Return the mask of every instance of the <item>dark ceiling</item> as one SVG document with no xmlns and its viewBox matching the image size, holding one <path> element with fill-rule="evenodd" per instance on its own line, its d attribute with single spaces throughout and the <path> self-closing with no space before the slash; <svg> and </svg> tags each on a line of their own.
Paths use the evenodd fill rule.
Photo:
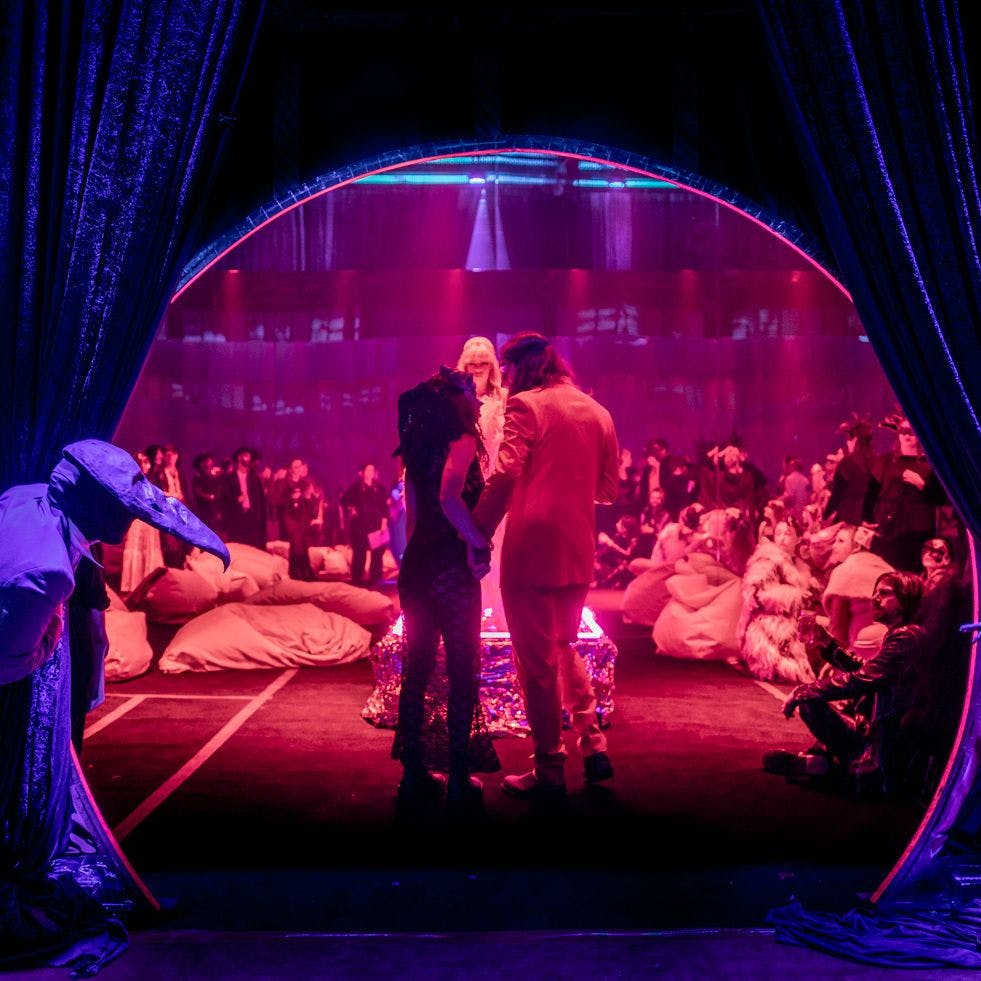
<svg viewBox="0 0 981 981">
<path fill-rule="evenodd" d="M 246 82 L 233 109 L 221 171 L 208 202 L 199 246 L 232 229 L 247 215 L 298 185 L 345 166 L 423 144 L 472 144 L 504 136 L 549 136 L 631 152 L 725 187 L 802 230 L 817 254 L 828 258 L 819 220 L 771 74 L 760 19 L 751 0 L 550 8 L 506 6 L 483 10 L 435 5 L 360 4 L 355 10 L 306 0 L 274 0 L 267 6 Z"/>
</svg>

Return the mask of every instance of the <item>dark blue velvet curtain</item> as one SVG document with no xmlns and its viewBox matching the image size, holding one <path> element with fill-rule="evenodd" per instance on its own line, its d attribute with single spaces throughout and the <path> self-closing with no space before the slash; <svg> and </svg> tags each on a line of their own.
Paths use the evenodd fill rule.
<svg viewBox="0 0 981 981">
<path fill-rule="evenodd" d="M 981 214 L 974 162 L 975 132 L 956 0 L 831 0 L 819 4 L 794 0 L 758 0 L 785 100 L 821 210 L 825 233 L 867 333 L 938 474 L 976 540 L 981 530 L 981 270 L 978 249 Z M 960 809 L 973 809 L 977 707 L 972 703 L 963 740 L 943 796 L 929 816 L 924 831 L 881 899 L 878 912 L 833 919 L 786 910 L 774 920 L 786 939 L 804 940 L 854 956 L 858 934 L 870 959 L 897 964 L 936 963 L 981 966 L 975 930 L 959 931 L 950 915 L 929 920 L 913 913 L 902 930 L 884 912 L 892 899 L 926 881 L 939 891 L 955 877 L 942 875 L 944 841 Z"/>
<path fill-rule="evenodd" d="M 4 3 L 0 23 L 0 307 L 3 311 L 0 377 L 0 488 L 45 478 L 62 445 L 83 436 L 110 438 L 123 410 L 177 276 L 188 256 L 197 211 L 221 146 L 222 116 L 232 113 L 237 89 L 263 5 L 257 0 L 99 0 L 51 2 Z"/>
<path fill-rule="evenodd" d="M 950 0 L 802 3 L 791 0 L 763 0 L 763 9 L 814 188 L 819 198 L 827 237 L 876 353 L 948 492 L 976 539 L 981 531 L 981 271 L 978 254 L 981 212 L 973 158 L 973 117 L 955 3 Z"/>
<path fill-rule="evenodd" d="M 99 0 L 3 4 L 0 14 L 0 332 L 0 488 L 46 478 L 63 445 L 84 436 L 110 438 L 124 408 L 176 279 L 193 245 L 195 218 L 222 147 L 221 113 L 231 114 L 263 6 L 248 0 Z M 54 658 L 25 680 L 0 687 L 0 960 L 43 960 L 68 944 L 71 958 L 90 974 L 125 948 L 123 928 L 57 866 L 67 847 L 70 815 L 69 655 L 65 641 Z"/>
</svg>

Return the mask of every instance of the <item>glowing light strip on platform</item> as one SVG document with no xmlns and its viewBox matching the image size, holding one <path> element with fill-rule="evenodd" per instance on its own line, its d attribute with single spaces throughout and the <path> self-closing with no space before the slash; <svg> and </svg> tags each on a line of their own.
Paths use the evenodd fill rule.
<svg viewBox="0 0 981 981">
<path fill-rule="evenodd" d="M 590 608 L 583 607 L 579 631 L 577 635 L 579 640 L 596 640 L 602 638 L 604 633 Z M 510 638 L 510 631 L 494 630 L 481 630 L 480 638 L 487 640 L 501 640 Z M 404 618 L 401 613 L 389 631 L 396 637 L 402 637 L 404 633 Z M 488 608 L 483 611 L 483 618 L 487 619 L 493 615 L 493 608 Z"/>
</svg>

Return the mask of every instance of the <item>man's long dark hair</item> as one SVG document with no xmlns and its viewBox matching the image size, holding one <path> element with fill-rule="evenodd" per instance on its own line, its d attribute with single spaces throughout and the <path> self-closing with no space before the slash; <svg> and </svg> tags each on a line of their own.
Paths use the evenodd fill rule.
<svg viewBox="0 0 981 981">
<path fill-rule="evenodd" d="M 567 380 L 574 381 L 573 373 L 545 336 L 534 332 L 522 332 L 515 335 L 506 342 L 501 351 L 501 361 L 512 366 L 509 382 L 509 394 L 516 394 L 538 387 L 547 388 Z"/>
<path fill-rule="evenodd" d="M 880 583 L 885 583 L 891 586 L 900 605 L 902 620 L 902 624 L 907 624 L 914 620 L 924 593 L 924 587 L 922 579 L 914 574 L 897 570 L 883 573 L 876 579 L 873 588 L 873 593 Z"/>
</svg>

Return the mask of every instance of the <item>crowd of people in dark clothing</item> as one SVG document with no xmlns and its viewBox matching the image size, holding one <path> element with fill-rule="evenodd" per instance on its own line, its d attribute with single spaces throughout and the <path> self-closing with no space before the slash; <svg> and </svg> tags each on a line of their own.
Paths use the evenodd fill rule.
<svg viewBox="0 0 981 981">
<path fill-rule="evenodd" d="M 134 455 L 149 479 L 169 496 L 183 502 L 224 540 L 266 549 L 269 542 L 287 542 L 291 577 L 303 580 L 315 579 L 308 556 L 310 547 L 347 545 L 352 550 L 351 577 L 354 583 L 374 585 L 382 580 L 382 555 L 387 547 L 398 561 L 404 548 L 404 491 L 399 477 L 390 488 L 382 484 L 372 463 L 365 463 L 344 490 L 332 493 L 310 473 L 308 462 L 298 456 L 276 470 L 263 461 L 257 449 L 243 445 L 225 459 L 207 451 L 196 454 L 190 474 L 185 468 L 178 448 L 172 444 L 152 444 Z M 159 535 L 165 565 L 182 567 L 188 546 L 171 535 Z"/>
<path fill-rule="evenodd" d="M 598 534 L 594 586 L 631 591 L 644 575 L 663 593 L 658 610 L 671 599 L 665 585 L 677 561 L 714 547 L 713 568 L 739 580 L 743 606 L 728 611 L 737 650 L 732 661 L 760 679 L 798 683 L 784 707 L 788 717 L 797 711 L 819 741 L 806 754 L 777 750 L 765 760 L 767 769 L 798 779 L 869 770 L 887 792 L 909 787 L 911 771 L 920 791 L 933 785 L 954 737 L 966 676 L 965 640 L 956 627 L 970 611 L 966 534 L 905 417 L 896 411 L 878 423 L 895 434 L 895 447 L 881 454 L 873 450 L 874 420 L 854 412 L 839 427 L 841 447 L 807 468 L 799 458 L 786 456 L 782 473 L 771 483 L 736 437 L 700 451 L 695 458 L 672 452 L 665 438 L 650 439 L 637 463 L 629 449 L 621 448 L 619 493 L 614 506 L 597 509 Z M 253 448 L 242 446 L 225 461 L 210 453 L 198 453 L 188 479 L 175 446 L 151 446 L 135 456 L 153 483 L 187 505 L 225 540 L 267 549 L 272 542 L 287 543 L 291 577 L 314 580 L 308 552 L 316 546 L 349 547 L 351 582 L 372 587 L 383 580 L 383 556 L 389 551 L 398 564 L 405 547 L 404 474 L 384 485 L 372 463 L 365 463 L 346 487 L 329 495 L 301 457 L 274 471 Z M 161 532 L 160 543 L 166 565 L 182 566 L 187 545 Z"/>
<path fill-rule="evenodd" d="M 619 499 L 598 533 L 595 585 L 624 589 L 627 612 L 644 586 L 659 605 L 644 623 L 654 623 L 653 638 L 678 636 L 658 627 L 671 617 L 674 628 L 688 615 L 722 634 L 729 616 L 736 646 L 729 660 L 760 679 L 797 682 L 783 708 L 788 718 L 798 712 L 817 742 L 805 752 L 774 750 L 764 758 L 764 768 L 792 779 L 826 781 L 841 778 L 892 796 L 927 796 L 936 784 L 956 734 L 966 682 L 970 646 L 958 626 L 970 618 L 971 588 L 967 535 L 904 414 L 893 412 L 878 423 L 894 433 L 894 448 L 880 454 L 873 449 L 873 418 L 853 412 L 838 428 L 843 446 L 809 468 L 789 455 L 776 484 L 770 484 L 736 439 L 709 449 L 696 460 L 672 454 L 664 438 L 649 441 L 640 467 L 622 450 Z M 688 611 L 682 603 L 682 573 L 693 572 L 691 558 L 714 540 L 713 572 L 720 570 L 737 580 L 742 605 Z M 725 516 L 717 531 L 705 532 L 704 523 L 709 515 Z"/>
<path fill-rule="evenodd" d="M 737 437 L 700 452 L 695 458 L 670 452 L 668 440 L 658 437 L 645 444 L 642 463 L 638 466 L 630 449 L 621 449 L 619 498 L 613 508 L 598 511 L 597 585 L 622 588 L 633 578 L 628 567 L 632 558 L 649 557 L 659 533 L 691 504 L 703 510 L 733 509 L 739 512 L 758 536 L 760 527 L 772 526 L 776 518 L 789 517 L 801 535 L 836 522 L 869 528 L 875 537 L 872 549 L 895 568 L 919 572 L 921 543 L 936 534 L 953 534 L 958 540 L 952 543 L 962 559 L 966 542 L 943 489 L 921 449 L 908 420 L 897 411 L 879 423 L 896 434 L 896 449 L 880 454 L 873 449 L 873 419 L 854 413 L 838 427 L 844 445 L 807 469 L 799 457 L 788 455 L 775 484 L 761 471 Z"/>
</svg>

